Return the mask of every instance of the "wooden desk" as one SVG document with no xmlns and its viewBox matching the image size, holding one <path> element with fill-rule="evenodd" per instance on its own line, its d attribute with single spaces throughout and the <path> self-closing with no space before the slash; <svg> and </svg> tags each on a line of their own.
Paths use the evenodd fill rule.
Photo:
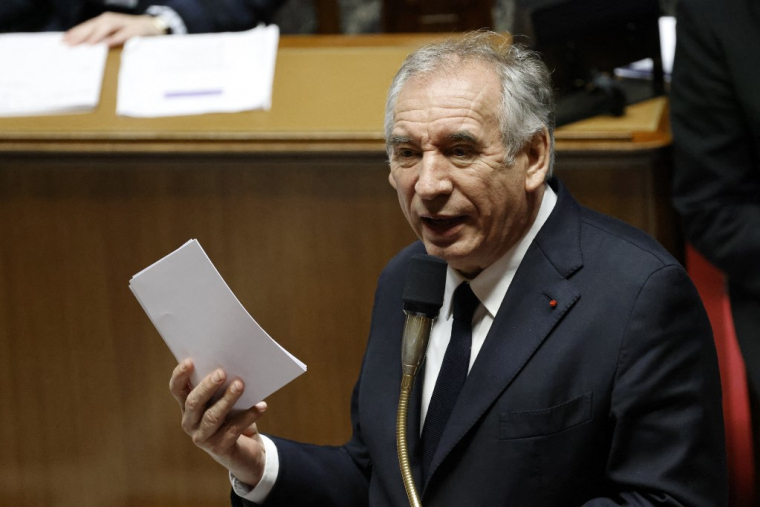
<svg viewBox="0 0 760 507">
<path fill-rule="evenodd" d="M 0 407 L 0 505 L 57 507 L 226 505 L 227 481 L 224 471 L 190 442 L 179 427 L 179 411 L 166 386 L 175 361 L 127 288 L 130 276 L 191 238 L 198 238 L 239 299 L 273 337 L 309 365 L 309 372 L 269 399 L 270 409 L 261 428 L 279 435 L 321 443 L 339 444 L 349 435 L 348 402 L 363 350 L 376 278 L 388 258 L 414 239 L 388 183 L 382 129 L 385 92 L 403 57 L 425 37 L 283 37 L 277 63 L 272 111 L 139 120 L 114 116 L 119 51 L 110 53 L 99 110 L 83 115 L 0 119 Z M 557 131 L 557 171 L 582 201 L 635 223 L 668 242 L 667 149 L 669 141 L 664 100 L 633 107 L 626 119 L 595 119 Z"/>
<path fill-rule="evenodd" d="M 90 114 L 16 118 L 0 118 L 0 153 L 40 152 L 175 153 L 210 152 L 252 153 L 269 152 L 383 152 L 382 128 L 386 93 L 392 78 L 404 57 L 414 48 L 425 42 L 444 37 L 427 35 L 348 36 L 294 36 L 282 38 L 276 66 L 272 110 L 237 113 L 146 119 L 115 116 L 118 68 L 121 50 L 112 50 L 108 58 L 100 106 Z M 559 151 L 627 151 L 659 148 L 670 144 L 669 130 L 660 122 L 665 116 L 665 99 L 656 99 L 630 108 L 624 118 L 595 118 L 561 128 L 556 133 Z"/>
</svg>

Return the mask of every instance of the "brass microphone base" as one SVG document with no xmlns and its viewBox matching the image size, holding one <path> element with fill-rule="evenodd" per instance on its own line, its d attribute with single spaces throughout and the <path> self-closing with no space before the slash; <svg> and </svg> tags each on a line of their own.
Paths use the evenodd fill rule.
<svg viewBox="0 0 760 507">
<path fill-rule="evenodd" d="M 403 481 L 409 502 L 411 507 L 422 507 L 421 501 L 414 482 L 409 461 L 406 433 L 406 426 L 408 411 L 408 404 L 414 381 L 414 375 L 404 374 L 402 379 L 397 416 L 397 428 L 396 433 L 398 458 Z"/>
</svg>

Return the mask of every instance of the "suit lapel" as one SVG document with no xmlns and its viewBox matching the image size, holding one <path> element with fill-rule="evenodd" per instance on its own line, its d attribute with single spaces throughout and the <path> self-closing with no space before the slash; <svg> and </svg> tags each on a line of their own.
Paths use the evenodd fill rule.
<svg viewBox="0 0 760 507">
<path fill-rule="evenodd" d="M 544 225 L 526 254 L 518 269 L 479 354 L 469 374 L 440 442 L 431 466 L 431 478 L 444 459 L 508 387 L 561 319 L 569 312 L 581 295 L 567 278 L 583 265 L 579 241 L 580 216 L 579 207 L 559 182 L 554 182 L 558 187 L 558 201 L 552 214 Z"/>
</svg>

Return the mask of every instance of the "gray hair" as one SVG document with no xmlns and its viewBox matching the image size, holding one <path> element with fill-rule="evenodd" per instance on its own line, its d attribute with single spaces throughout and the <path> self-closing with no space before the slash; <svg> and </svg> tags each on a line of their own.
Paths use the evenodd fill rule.
<svg viewBox="0 0 760 507">
<path fill-rule="evenodd" d="M 466 34 L 462 39 L 453 39 L 427 45 L 416 50 L 406 58 L 393 80 L 387 97 L 385 117 L 385 136 L 388 153 L 391 157 L 391 147 L 389 143 L 394 121 L 394 110 L 398 96 L 408 80 L 414 77 L 442 71 L 452 71 L 465 62 L 480 62 L 493 69 L 500 79 L 502 90 L 502 101 L 498 117 L 503 142 L 506 150 L 505 164 L 511 167 L 518 152 L 545 127 L 548 131 L 550 146 L 550 163 L 547 178 L 551 177 L 554 159 L 554 98 L 549 71 L 536 52 L 510 42 L 507 38 L 490 31 L 479 31 Z"/>
</svg>

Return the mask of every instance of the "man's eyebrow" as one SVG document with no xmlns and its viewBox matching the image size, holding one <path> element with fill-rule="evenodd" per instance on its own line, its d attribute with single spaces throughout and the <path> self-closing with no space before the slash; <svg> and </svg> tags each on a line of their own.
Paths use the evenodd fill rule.
<svg viewBox="0 0 760 507">
<path fill-rule="evenodd" d="M 389 144 L 393 146 L 396 146 L 401 144 L 408 143 L 412 140 L 407 136 L 393 135 L 389 137 Z"/>
<path fill-rule="evenodd" d="M 448 137 L 450 141 L 463 141 L 468 142 L 473 144 L 477 144 L 479 142 L 476 136 L 468 131 L 458 131 L 449 135 Z"/>
</svg>

